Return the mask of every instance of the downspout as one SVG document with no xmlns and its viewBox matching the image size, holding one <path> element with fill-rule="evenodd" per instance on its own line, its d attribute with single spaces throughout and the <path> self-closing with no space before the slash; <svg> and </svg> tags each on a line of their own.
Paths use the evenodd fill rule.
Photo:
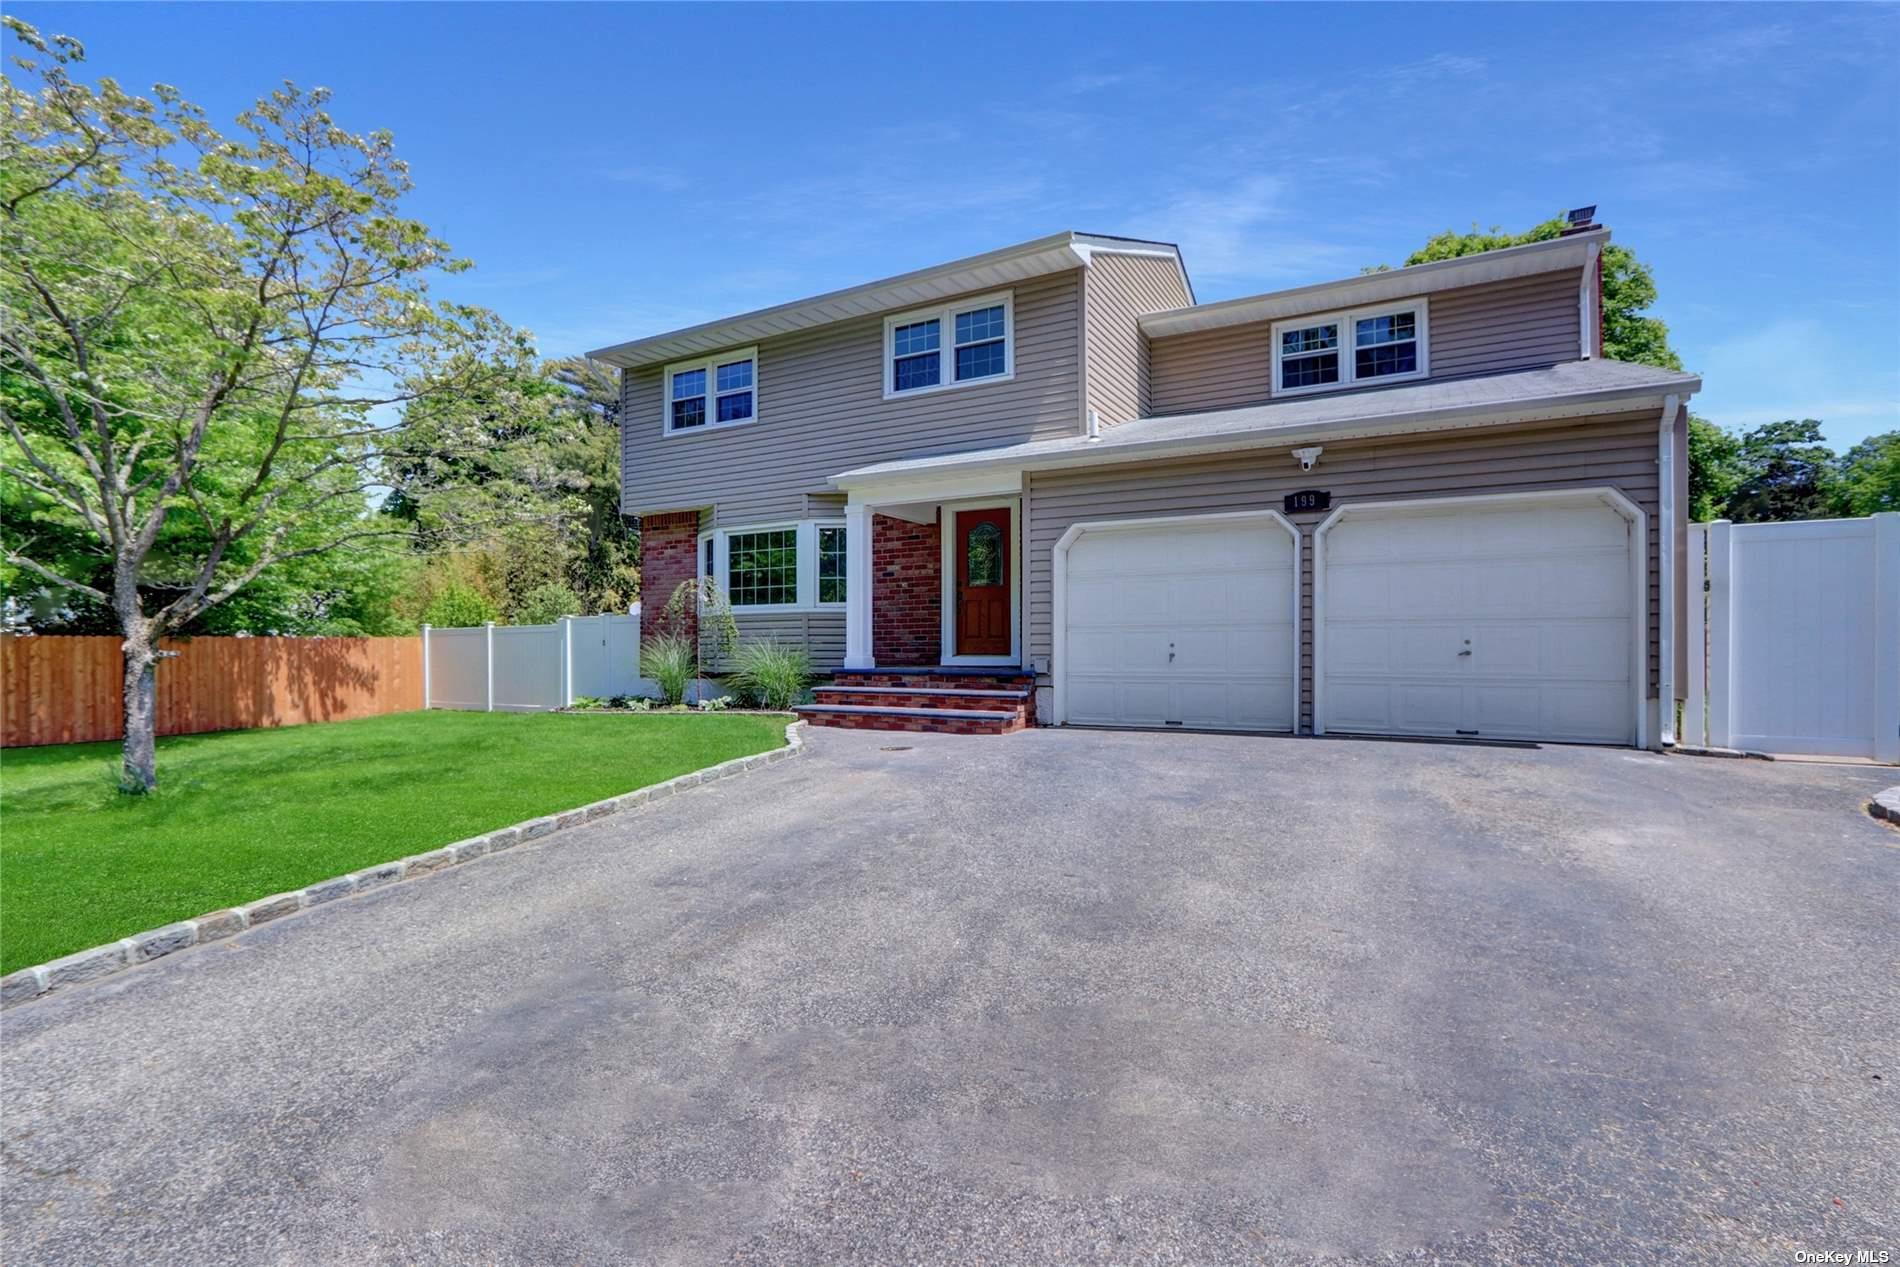
<svg viewBox="0 0 1900 1267">
<path fill-rule="evenodd" d="M 1579 286 L 1579 350 L 1581 359 L 1589 360 L 1600 355 L 1601 259 L 1600 243 L 1592 242 L 1587 247 L 1586 259 Z"/>
<path fill-rule="evenodd" d="M 1679 410 L 1679 397 L 1673 393 L 1665 396 L 1659 427 L 1658 469 L 1659 479 L 1659 560 L 1660 605 L 1659 620 L 1658 730 L 1659 743 L 1666 748 L 1675 746 L 1677 740 L 1675 711 L 1676 575 L 1675 558 L 1677 535 L 1677 518 L 1675 428 Z"/>
</svg>

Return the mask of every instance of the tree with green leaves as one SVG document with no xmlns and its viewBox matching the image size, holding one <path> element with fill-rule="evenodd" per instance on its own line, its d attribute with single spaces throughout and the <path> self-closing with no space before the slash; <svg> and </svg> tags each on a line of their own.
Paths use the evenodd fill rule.
<svg viewBox="0 0 1900 1267">
<path fill-rule="evenodd" d="M 1690 519 L 1697 522 L 1707 522 L 1723 517 L 1729 499 L 1744 477 L 1740 441 L 1715 423 L 1692 414 L 1689 419 L 1688 440 L 1689 462 L 1688 490 Z"/>
<path fill-rule="evenodd" d="M 1828 517 L 1834 499 L 1835 455 L 1823 440 L 1820 423 L 1814 419 L 1789 420 L 1767 423 L 1741 435 L 1738 445 L 1741 477 L 1726 501 L 1724 516 L 1738 523 L 1780 522 Z"/>
<path fill-rule="evenodd" d="M 385 536 L 400 525 L 366 512 L 382 461 L 405 447 L 404 423 L 383 416 L 510 378 L 532 357 L 532 346 L 488 311 L 433 298 L 428 279 L 466 266 L 428 228 L 400 211 L 411 180 L 387 133 L 351 134 L 329 116 L 326 91 L 282 87 L 240 115 L 229 138 L 167 85 L 139 98 L 107 78 L 89 86 L 72 76 L 85 54 L 79 42 L 6 19 L 17 53 L 0 86 L 6 117 L 0 148 L 0 407 L 12 454 L 2 465 L 5 558 L 14 576 L 109 611 L 123 644 L 125 728 L 122 785 L 135 792 L 155 787 L 154 710 L 158 644 L 278 569 Z"/>
<path fill-rule="evenodd" d="M 409 411 L 410 430 L 420 441 L 391 472 L 392 491 L 384 511 L 417 527 L 419 548 L 432 556 L 428 567 L 466 569 L 475 559 L 494 597 L 518 623 L 531 592 L 555 585 L 573 592 L 585 612 L 624 611 L 638 593 L 637 536 L 619 509 L 618 392 L 612 377 L 582 358 L 543 363 L 535 376 L 497 385 L 488 391 L 432 401 Z"/>
<path fill-rule="evenodd" d="M 1657 302 L 1658 294 L 1652 271 L 1627 247 L 1613 242 L 1602 249 L 1602 303 L 1605 357 L 1680 371 L 1682 362 L 1669 343 L 1667 324 L 1644 313 Z M 1406 257 L 1405 267 L 1558 238 L 1567 225 L 1560 215 L 1520 233 L 1509 233 L 1494 225 L 1488 232 L 1473 226 L 1469 232 L 1446 230 L 1430 237 L 1423 247 Z"/>
<path fill-rule="evenodd" d="M 1838 462 L 1834 484 L 1835 513 L 1846 518 L 1900 511 L 1900 431 L 1891 431 L 1864 439 L 1844 453 Z"/>
</svg>

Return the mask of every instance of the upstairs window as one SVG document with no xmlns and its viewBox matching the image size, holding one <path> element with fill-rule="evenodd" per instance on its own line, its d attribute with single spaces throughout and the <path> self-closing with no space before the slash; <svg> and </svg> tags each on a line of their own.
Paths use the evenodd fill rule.
<svg viewBox="0 0 1900 1267">
<path fill-rule="evenodd" d="M 887 318 L 885 325 L 885 397 L 889 398 L 1013 378 L 1013 297 L 1009 293 L 979 297 L 934 309 Z"/>
<path fill-rule="evenodd" d="M 744 349 L 668 366 L 664 371 L 665 431 L 668 435 L 745 423 L 756 420 L 755 382 L 757 358 L 756 349 Z"/>
<path fill-rule="evenodd" d="M 1424 298 L 1401 305 L 1330 314 L 1277 323 L 1272 328 L 1273 358 L 1273 395 L 1295 395 L 1370 383 L 1423 377 L 1427 375 L 1427 306 Z"/>
</svg>

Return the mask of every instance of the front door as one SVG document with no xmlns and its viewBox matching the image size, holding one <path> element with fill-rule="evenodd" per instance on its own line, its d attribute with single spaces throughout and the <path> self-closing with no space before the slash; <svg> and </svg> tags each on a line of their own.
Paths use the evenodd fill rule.
<svg viewBox="0 0 1900 1267">
<path fill-rule="evenodd" d="M 1010 511 L 1008 507 L 956 511 L 954 517 L 953 559 L 955 588 L 954 651 L 955 656 L 1006 657 L 1012 652 L 1010 618 L 1011 570 Z"/>
</svg>

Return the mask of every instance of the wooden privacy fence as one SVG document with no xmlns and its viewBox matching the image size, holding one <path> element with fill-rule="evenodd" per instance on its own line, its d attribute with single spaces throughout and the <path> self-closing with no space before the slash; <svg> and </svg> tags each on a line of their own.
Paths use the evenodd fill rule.
<svg viewBox="0 0 1900 1267">
<path fill-rule="evenodd" d="M 424 708 L 422 640 L 413 638 L 200 637 L 162 642 L 161 648 L 179 654 L 160 661 L 157 670 L 157 730 L 160 736 L 343 720 Z M 28 636 L 0 635 L 0 746 L 10 747 L 119 739 L 123 732 L 123 690 L 120 639 L 107 636 Z"/>
</svg>

